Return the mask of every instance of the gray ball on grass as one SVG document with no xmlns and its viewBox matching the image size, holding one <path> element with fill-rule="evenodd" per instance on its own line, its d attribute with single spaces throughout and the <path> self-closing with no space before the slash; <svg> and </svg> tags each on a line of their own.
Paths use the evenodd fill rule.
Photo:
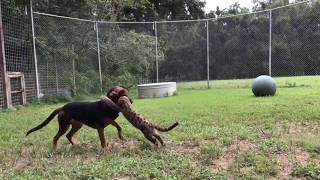
<svg viewBox="0 0 320 180">
<path fill-rule="evenodd" d="M 259 76 L 253 81 L 252 86 L 252 91 L 256 97 L 265 96 L 274 96 L 276 92 L 276 83 L 272 77 L 265 75 L 260 75 L 262 76 Z"/>
</svg>

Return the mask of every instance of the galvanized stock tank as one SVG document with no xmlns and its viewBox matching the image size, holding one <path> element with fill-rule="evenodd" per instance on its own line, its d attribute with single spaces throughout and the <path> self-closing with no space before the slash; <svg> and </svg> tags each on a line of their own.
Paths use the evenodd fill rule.
<svg viewBox="0 0 320 180">
<path fill-rule="evenodd" d="M 162 97 L 166 97 L 175 95 L 177 91 L 176 84 L 176 82 L 164 82 L 160 83 L 142 84 L 138 85 L 138 94 L 139 98 L 147 98 Z"/>
</svg>

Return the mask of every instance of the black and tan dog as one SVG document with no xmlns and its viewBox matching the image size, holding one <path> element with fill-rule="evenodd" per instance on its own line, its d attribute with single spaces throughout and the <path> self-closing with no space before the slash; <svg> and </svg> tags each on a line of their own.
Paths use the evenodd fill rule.
<svg viewBox="0 0 320 180">
<path fill-rule="evenodd" d="M 106 148 L 106 142 L 104 134 L 104 128 L 110 124 L 117 128 L 119 139 L 123 140 L 121 129 L 119 125 L 115 120 L 119 115 L 120 110 L 114 103 L 113 107 L 113 102 L 117 102 L 119 91 L 129 93 L 126 87 L 121 86 L 117 86 L 108 91 L 106 100 L 110 100 L 109 106 L 104 101 L 88 102 L 72 102 L 65 105 L 64 106 L 53 111 L 48 118 L 36 127 L 28 131 L 26 135 L 27 135 L 42 128 L 48 124 L 56 115 L 58 115 L 59 129 L 57 133 L 53 139 L 53 147 L 56 148 L 59 139 L 69 128 L 71 124 L 72 128 L 66 136 L 69 141 L 73 146 L 74 143 L 72 137 L 82 126 L 84 124 L 95 129 L 97 129 L 102 148 Z"/>
</svg>

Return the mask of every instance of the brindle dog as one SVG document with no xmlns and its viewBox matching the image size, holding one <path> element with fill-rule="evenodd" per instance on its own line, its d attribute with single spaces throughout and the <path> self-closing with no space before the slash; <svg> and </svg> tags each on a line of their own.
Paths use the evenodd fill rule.
<svg viewBox="0 0 320 180">
<path fill-rule="evenodd" d="M 132 108 L 131 103 L 131 99 L 127 97 L 127 92 L 124 90 L 120 90 L 118 94 L 118 96 L 119 96 L 117 105 L 119 105 L 120 110 L 125 117 L 132 125 L 140 130 L 144 135 L 147 139 L 157 146 L 158 146 L 158 141 L 160 142 L 162 146 L 166 146 L 165 145 L 158 131 L 165 132 L 169 131 L 178 126 L 178 122 L 175 123 L 169 127 L 165 128 L 159 126 L 155 124 L 150 122 L 145 118 L 143 117 Z M 111 102 L 106 99 L 107 98 L 101 98 L 101 100 L 108 104 Z"/>
<path fill-rule="evenodd" d="M 120 109 L 113 103 L 118 101 L 118 95 L 120 91 L 128 95 L 128 89 L 122 86 L 116 86 L 107 93 L 107 100 L 109 100 L 108 104 L 102 101 L 90 102 L 72 102 L 65 105 L 53 111 L 46 120 L 36 127 L 28 131 L 26 135 L 27 135 L 42 128 L 48 124 L 56 115 L 58 115 L 59 129 L 57 133 L 53 139 L 53 146 L 55 150 L 59 139 L 69 128 L 71 124 L 72 128 L 66 136 L 69 141 L 73 146 L 74 143 L 72 137 L 82 126 L 84 124 L 95 129 L 97 129 L 102 148 L 106 148 L 106 142 L 104 134 L 104 128 L 110 124 L 117 128 L 118 133 L 118 137 L 122 140 L 124 139 L 122 135 L 122 130 L 118 123 L 114 120 L 119 116 Z"/>
</svg>

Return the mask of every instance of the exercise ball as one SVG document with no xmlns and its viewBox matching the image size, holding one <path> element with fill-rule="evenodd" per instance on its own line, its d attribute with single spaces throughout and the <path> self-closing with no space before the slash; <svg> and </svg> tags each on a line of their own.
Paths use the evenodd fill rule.
<svg viewBox="0 0 320 180">
<path fill-rule="evenodd" d="M 276 91 L 276 83 L 272 77 L 265 75 L 260 75 L 262 76 L 258 76 L 253 82 L 252 87 L 252 91 L 254 94 L 254 95 L 258 97 L 263 96 L 271 96 L 275 95 Z"/>
</svg>

